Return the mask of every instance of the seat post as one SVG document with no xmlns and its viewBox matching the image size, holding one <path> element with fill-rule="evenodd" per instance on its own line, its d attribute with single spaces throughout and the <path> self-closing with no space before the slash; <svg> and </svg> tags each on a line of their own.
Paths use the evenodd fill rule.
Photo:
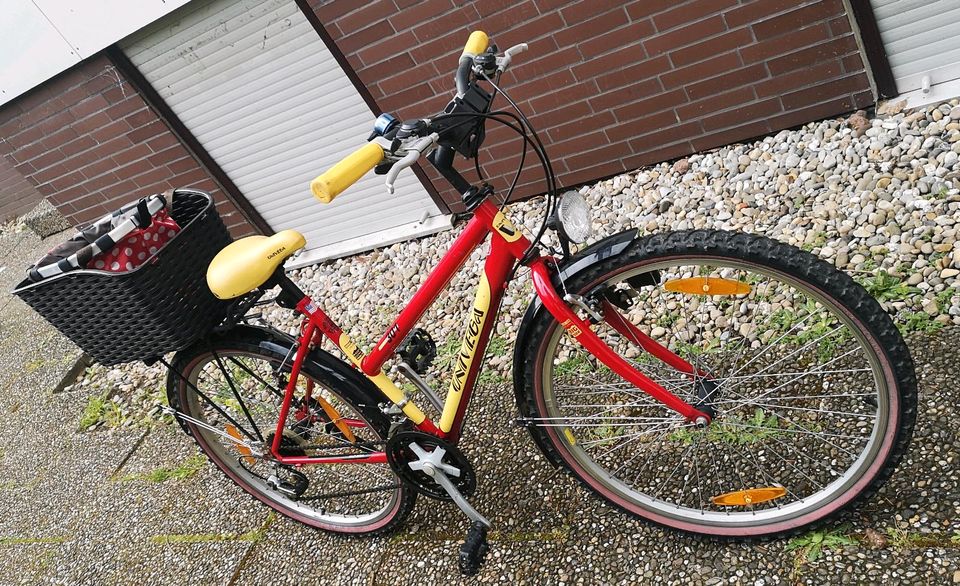
<svg viewBox="0 0 960 586">
<path fill-rule="evenodd" d="M 295 309 L 299 303 L 306 295 L 286 274 L 282 264 L 266 283 L 266 288 L 275 286 L 279 286 L 281 290 L 276 299 L 276 303 L 282 307 L 290 309 Z"/>
</svg>

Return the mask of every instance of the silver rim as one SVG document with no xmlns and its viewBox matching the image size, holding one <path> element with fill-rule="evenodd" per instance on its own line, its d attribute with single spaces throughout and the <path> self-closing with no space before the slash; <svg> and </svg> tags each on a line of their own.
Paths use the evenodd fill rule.
<svg viewBox="0 0 960 586">
<path fill-rule="evenodd" d="M 278 471 L 268 460 L 256 457 L 256 447 L 251 460 L 225 432 L 227 425 L 232 425 L 246 444 L 256 446 L 255 440 L 270 441 L 278 419 L 283 387 L 272 373 L 273 360 L 252 353 L 223 350 L 203 357 L 193 363 L 187 376 L 188 380 L 225 412 L 220 413 L 190 388 L 186 390 L 186 413 L 220 432 L 215 432 L 194 426 L 194 433 L 200 435 L 209 455 L 227 469 L 228 475 L 238 477 L 261 498 L 297 517 L 321 525 L 349 530 L 374 525 L 393 513 L 400 497 L 399 481 L 386 465 L 336 464 L 305 466 L 299 470 L 309 479 L 309 488 L 299 499 L 290 498 L 268 485 L 267 480 Z M 284 442 L 308 455 L 341 453 L 342 455 L 381 450 L 381 447 L 352 447 L 335 426 L 325 425 L 323 419 L 329 420 L 319 404 L 314 404 L 311 410 L 319 419 L 307 433 L 293 433 L 295 407 L 291 407 L 284 433 Z M 315 381 L 314 396 L 320 396 L 346 418 L 366 420 L 328 388 Z M 358 441 L 374 444 L 382 440 L 372 427 L 352 428 Z M 307 379 L 307 374 L 301 371 L 301 390 Z M 336 496 L 346 492 L 362 493 L 360 494 Z"/>
<path fill-rule="evenodd" d="M 604 491 L 629 504 L 669 518 L 702 525 L 735 527 L 765 525 L 796 518 L 826 506 L 855 486 L 878 457 L 890 426 L 891 400 L 878 354 L 847 314 L 820 293 L 786 275 L 745 262 L 711 258 L 687 258 L 644 265 L 610 277 L 603 286 L 638 292 L 634 305 L 620 312 L 644 332 L 709 374 L 716 386 L 691 378 L 649 356 L 605 324 L 597 325 L 597 333 L 642 371 L 670 391 L 695 404 L 705 396 L 719 415 L 707 430 L 697 429 L 598 363 L 557 326 L 547 343 L 542 378 L 545 413 L 539 424 L 549 427 L 561 449 Z M 702 295 L 664 290 L 667 280 L 713 277 L 749 284 L 750 292 L 737 295 Z M 767 502 L 735 506 L 714 505 L 713 497 L 744 490 L 782 487 L 786 494 Z M 634 288 L 625 284 L 630 277 L 659 273 L 659 281 Z"/>
</svg>

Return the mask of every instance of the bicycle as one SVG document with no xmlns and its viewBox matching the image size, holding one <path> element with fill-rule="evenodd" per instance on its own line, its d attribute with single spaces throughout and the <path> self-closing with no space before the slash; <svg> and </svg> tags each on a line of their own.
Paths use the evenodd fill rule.
<svg viewBox="0 0 960 586">
<path fill-rule="evenodd" d="M 463 574 L 476 574 L 487 550 L 488 520 L 467 501 L 478 485 L 475 471 L 457 444 L 505 287 L 521 266 L 529 269 L 535 294 L 516 336 L 513 373 L 519 419 L 551 464 L 568 471 L 597 495 L 630 514 L 676 529 L 710 536 L 751 538 L 789 534 L 824 522 L 875 492 L 891 473 L 910 443 L 917 403 L 913 363 L 901 337 L 883 308 L 855 280 L 807 252 L 757 235 L 706 230 L 644 235 L 627 230 L 572 253 L 572 246 L 589 238 L 589 209 L 577 191 L 561 194 L 549 158 L 533 126 L 498 82 L 523 44 L 500 53 L 480 31 L 471 34 L 456 70 L 457 96 L 436 117 L 401 122 L 386 113 L 378 118 L 367 144 L 312 182 L 314 196 L 328 203 L 372 168 L 387 175 L 387 185 L 424 155 L 461 194 L 470 218 L 454 243 L 376 344 L 366 353 L 283 272 L 283 261 L 306 243 L 294 230 L 242 239 L 221 250 L 208 269 L 207 283 L 218 298 L 234 300 L 229 317 L 216 332 L 178 354 L 167 364 L 169 411 L 216 465 L 249 494 L 286 516 L 316 528 L 347 534 L 380 534 L 397 528 L 412 510 L 417 494 L 454 502 L 472 522 L 458 561 Z M 476 162 L 487 120 L 508 126 L 524 141 L 521 162 L 532 149 L 545 175 L 546 214 L 537 232 L 530 239 L 505 217 L 503 208 L 519 177 L 497 206 L 489 184 L 472 185 L 452 166 L 455 152 Z M 422 377 L 436 356 L 436 343 L 416 324 L 466 260 L 490 235 L 490 246 L 443 402 Z M 298 336 L 251 324 L 245 316 L 254 305 L 272 302 L 302 315 Z M 395 357 L 400 373 L 441 416 L 434 420 L 387 375 L 386 366 Z M 560 249 L 541 252 L 546 229 L 555 230 Z M 346 362 L 319 348 L 326 337 L 347 356 Z M 515 111 L 490 109 L 495 97 L 503 96 Z"/>
</svg>

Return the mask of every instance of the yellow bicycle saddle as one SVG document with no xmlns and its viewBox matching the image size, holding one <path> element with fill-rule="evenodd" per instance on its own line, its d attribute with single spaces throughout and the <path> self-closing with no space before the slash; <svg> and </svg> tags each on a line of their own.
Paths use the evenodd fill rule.
<svg viewBox="0 0 960 586">
<path fill-rule="evenodd" d="M 296 230 L 285 230 L 270 236 L 252 236 L 240 239 L 230 244 L 219 252 L 211 262 L 207 269 L 206 278 L 208 286 L 215 296 L 220 299 L 231 299 L 252 291 L 267 281 L 289 256 L 305 246 L 305 238 Z"/>
</svg>

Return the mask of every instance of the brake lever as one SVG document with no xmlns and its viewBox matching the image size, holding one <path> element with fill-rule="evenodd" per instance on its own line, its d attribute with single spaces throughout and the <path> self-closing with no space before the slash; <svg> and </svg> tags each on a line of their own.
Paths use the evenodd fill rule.
<svg viewBox="0 0 960 586">
<path fill-rule="evenodd" d="M 436 132 L 431 134 L 418 140 L 408 149 L 406 154 L 396 162 L 395 162 L 387 173 L 385 183 L 389 194 L 394 194 L 394 184 L 400 172 L 400 171 L 413 165 L 425 151 L 434 147 L 439 140 L 439 136 Z"/>
<path fill-rule="evenodd" d="M 528 43 L 521 43 L 508 49 L 504 52 L 503 56 L 497 59 L 497 70 L 499 74 L 505 71 L 512 61 L 513 56 L 528 50 Z"/>
</svg>

